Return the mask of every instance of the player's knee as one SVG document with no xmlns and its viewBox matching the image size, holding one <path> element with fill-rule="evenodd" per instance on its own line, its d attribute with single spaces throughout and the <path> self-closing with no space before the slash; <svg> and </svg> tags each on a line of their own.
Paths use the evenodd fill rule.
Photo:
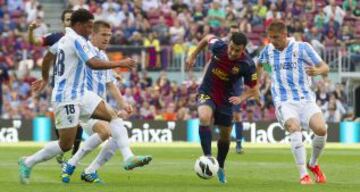
<svg viewBox="0 0 360 192">
<path fill-rule="evenodd" d="M 285 125 L 286 130 L 291 133 L 298 132 L 296 131 L 301 131 L 301 129 L 298 123 L 297 123 L 293 121 L 289 121 L 291 122 L 286 122 Z"/>
<path fill-rule="evenodd" d="M 71 143 L 64 143 L 60 142 L 60 147 L 63 152 L 67 152 L 71 150 L 73 146 L 73 144 Z"/>
<path fill-rule="evenodd" d="M 109 137 L 110 139 L 111 134 L 110 130 L 104 130 L 98 133 L 102 141 L 104 141 L 108 139 Z"/>
<path fill-rule="evenodd" d="M 327 130 L 325 125 L 317 125 L 312 128 L 312 129 L 315 134 L 319 136 L 325 136 L 327 134 Z"/>
<path fill-rule="evenodd" d="M 209 114 L 199 114 L 199 120 L 201 125 L 210 125 L 211 123 L 211 115 Z"/>
</svg>

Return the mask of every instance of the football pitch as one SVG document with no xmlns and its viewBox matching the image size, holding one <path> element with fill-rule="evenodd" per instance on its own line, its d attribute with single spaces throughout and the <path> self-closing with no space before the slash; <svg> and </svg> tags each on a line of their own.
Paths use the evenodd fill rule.
<svg viewBox="0 0 360 192">
<path fill-rule="evenodd" d="M 201 153 L 199 144 L 176 143 L 166 144 L 134 144 L 133 150 L 137 154 L 150 154 L 154 157 L 150 165 L 130 171 L 122 170 L 122 159 L 119 153 L 99 170 L 99 175 L 105 184 L 90 184 L 80 181 L 80 173 L 95 156 L 99 150 L 93 152 L 81 161 L 73 176 L 70 184 L 62 184 L 60 180 L 60 167 L 54 159 L 38 165 L 33 169 L 29 186 L 19 184 L 17 161 L 19 157 L 30 154 L 40 149 L 41 145 L 32 143 L 20 143 L 16 144 L 0 144 L 0 192 L 7 192 L 92 192 L 106 192 L 119 191 L 128 192 L 133 191 L 156 192 L 166 191 L 173 192 L 197 191 L 202 192 L 221 191 L 237 192 L 257 192 L 274 191 L 279 192 L 316 191 L 323 192 L 360 191 L 360 145 L 350 145 L 328 144 L 321 161 L 321 166 L 328 178 L 328 184 L 303 186 L 298 183 L 298 173 L 288 145 L 268 145 L 246 144 L 245 153 L 240 155 L 235 153 L 233 144 L 229 153 L 226 165 L 226 172 L 228 183 L 224 185 L 219 183 L 216 177 L 209 180 L 204 180 L 197 177 L 193 170 L 194 163 Z M 213 153 L 216 153 L 215 143 L 213 143 Z M 308 147 L 308 157 L 311 152 Z"/>
</svg>

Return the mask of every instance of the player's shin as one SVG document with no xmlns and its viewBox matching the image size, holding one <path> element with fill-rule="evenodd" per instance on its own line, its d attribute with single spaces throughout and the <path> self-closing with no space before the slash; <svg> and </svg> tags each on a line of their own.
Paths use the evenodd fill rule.
<svg viewBox="0 0 360 192">
<path fill-rule="evenodd" d="M 128 137 L 128 133 L 124 125 L 122 120 L 119 118 L 115 118 L 117 119 L 113 119 L 110 123 L 111 134 L 113 139 L 115 140 L 123 156 L 124 160 L 126 160 L 133 156 L 134 156 L 130 148 L 130 142 Z"/>
<path fill-rule="evenodd" d="M 210 126 L 206 126 L 200 125 L 199 128 L 199 133 L 201 144 L 202 149 L 205 156 L 211 156 L 211 147 L 212 135 Z"/>
<path fill-rule="evenodd" d="M 316 166 L 318 164 L 318 160 L 325 146 L 326 141 L 327 137 L 327 135 L 321 136 L 315 135 L 312 141 L 312 154 L 309 163 L 310 166 Z"/>
<path fill-rule="evenodd" d="M 230 144 L 230 140 L 224 139 L 219 139 L 217 143 L 218 151 L 217 158 L 219 165 L 219 167 L 223 169 L 224 167 L 225 160 L 227 156 L 229 150 Z"/>
<path fill-rule="evenodd" d="M 60 147 L 58 141 L 54 141 L 47 143 L 44 147 L 44 148 L 32 155 L 26 158 L 24 162 L 26 166 L 31 167 L 38 163 L 48 160 L 54 157 L 59 154 L 63 153 L 63 152 Z"/>
<path fill-rule="evenodd" d="M 93 173 L 96 171 L 109 160 L 113 157 L 115 153 L 118 148 L 117 145 L 116 141 L 112 138 L 110 138 L 107 143 L 103 146 L 101 150 L 97 156 L 85 170 L 85 173 L 88 174 Z"/>
<path fill-rule="evenodd" d="M 71 159 L 69 159 L 68 163 L 73 166 L 76 166 L 81 159 L 94 149 L 99 146 L 102 142 L 102 141 L 98 133 L 95 133 L 89 137 L 83 144 L 77 152 Z"/>
<path fill-rule="evenodd" d="M 299 170 L 300 178 L 305 177 L 303 176 L 308 175 L 306 168 L 305 161 L 306 163 L 306 152 L 302 139 L 302 133 L 299 131 L 295 131 L 297 132 L 291 133 L 290 137 L 291 141 L 291 149 L 293 153 L 298 170 Z"/>
</svg>

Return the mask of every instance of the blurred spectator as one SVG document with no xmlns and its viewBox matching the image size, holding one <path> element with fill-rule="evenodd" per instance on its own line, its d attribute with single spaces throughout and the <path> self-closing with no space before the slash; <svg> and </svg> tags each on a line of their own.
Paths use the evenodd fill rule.
<svg viewBox="0 0 360 192">
<path fill-rule="evenodd" d="M 345 17 L 345 13 L 343 9 L 336 4 L 336 0 L 329 0 L 329 5 L 325 6 L 324 9 L 323 8 L 326 18 L 325 22 L 329 21 L 329 20 L 333 19 L 338 23 L 341 25 L 342 25 L 344 17 Z"/>
<path fill-rule="evenodd" d="M 85 0 L 78 0 L 77 4 L 72 7 L 74 8 L 72 8 L 74 11 L 80 9 L 84 9 L 89 10 L 90 9 L 88 4 L 86 4 Z"/>
<path fill-rule="evenodd" d="M 215 0 L 212 4 L 211 8 L 208 10 L 207 17 L 208 23 L 212 29 L 213 28 L 215 30 L 222 26 L 222 24 L 225 20 L 226 15 L 225 14 L 224 10 L 220 9 L 220 4 L 216 1 Z"/>
<path fill-rule="evenodd" d="M 0 117 L 2 114 L 3 96 L 3 83 L 5 83 L 9 81 L 8 69 L 6 65 L 4 65 L 6 64 L 0 61 Z"/>
<path fill-rule="evenodd" d="M 116 1 L 112 0 L 106 0 L 106 2 L 102 4 L 102 9 L 106 12 L 109 10 L 107 9 L 111 9 L 115 10 L 115 12 L 119 11 L 120 10 L 120 6 Z"/>
</svg>

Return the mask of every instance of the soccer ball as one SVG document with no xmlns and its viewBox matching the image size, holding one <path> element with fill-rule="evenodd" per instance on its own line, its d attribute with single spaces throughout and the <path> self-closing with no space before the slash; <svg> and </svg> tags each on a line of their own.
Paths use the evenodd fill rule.
<svg viewBox="0 0 360 192">
<path fill-rule="evenodd" d="M 216 175 L 219 169 L 219 165 L 215 157 L 202 156 L 198 158 L 195 163 L 194 168 L 195 171 L 198 176 L 203 179 L 209 179 Z"/>
</svg>

